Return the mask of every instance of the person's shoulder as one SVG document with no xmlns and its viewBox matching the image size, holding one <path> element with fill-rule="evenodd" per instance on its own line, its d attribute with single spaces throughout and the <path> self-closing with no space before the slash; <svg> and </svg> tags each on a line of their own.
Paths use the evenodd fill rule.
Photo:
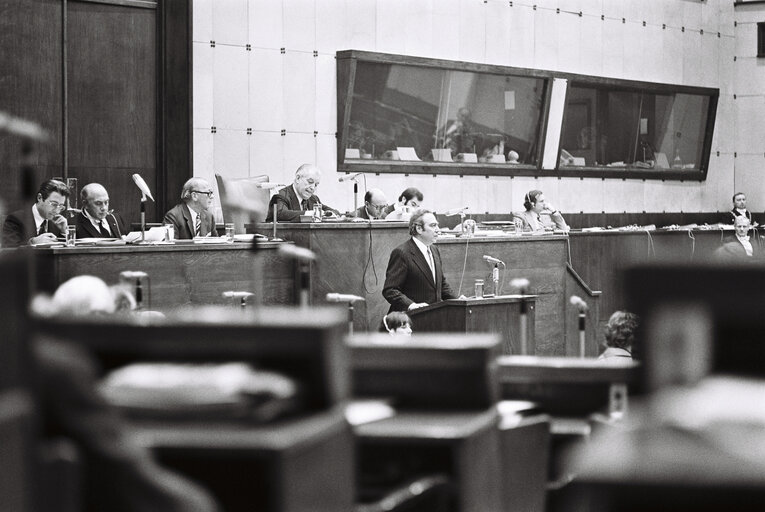
<svg viewBox="0 0 765 512">
<path fill-rule="evenodd" d="M 183 214 L 183 203 L 179 203 L 166 212 L 165 217 L 173 217 L 182 216 Z"/>
<path fill-rule="evenodd" d="M 8 214 L 5 219 L 5 222 L 18 223 L 22 223 L 24 218 L 24 209 L 20 209 L 15 211 Z"/>
</svg>

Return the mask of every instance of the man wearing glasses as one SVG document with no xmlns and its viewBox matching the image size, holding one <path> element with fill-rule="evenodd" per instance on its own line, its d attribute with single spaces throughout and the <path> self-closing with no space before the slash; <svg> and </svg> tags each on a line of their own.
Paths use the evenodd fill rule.
<svg viewBox="0 0 765 512">
<path fill-rule="evenodd" d="M 75 216 L 76 234 L 77 238 L 118 238 L 127 233 L 125 224 L 120 215 L 109 209 L 109 195 L 105 188 L 97 183 L 90 183 L 82 188 L 81 193 L 82 211 Z"/>
<path fill-rule="evenodd" d="M 19 210 L 8 215 L 3 225 L 2 236 L 2 247 L 16 247 L 28 243 L 32 245 L 55 241 L 59 237 L 64 237 L 67 230 L 67 220 L 61 213 L 66 207 L 66 199 L 69 195 L 69 189 L 63 182 L 56 180 L 48 180 L 41 185 L 38 191 L 36 203 L 31 207 L 33 223 L 28 224 L 26 219 L 30 218 L 26 209 Z"/>
<path fill-rule="evenodd" d="M 376 188 L 366 191 L 364 198 L 365 204 L 357 209 L 355 213 L 355 218 L 364 219 L 379 219 L 383 218 L 384 212 L 387 207 L 387 198 L 382 190 Z"/>
<path fill-rule="evenodd" d="M 386 278 L 382 293 L 385 299 L 391 304 L 389 312 L 396 311 L 408 311 L 444 300 L 457 298 L 444 276 L 442 263 L 438 249 L 433 245 L 439 235 L 439 225 L 432 211 L 418 208 L 411 216 L 409 223 L 409 232 L 411 237 L 408 241 L 394 249 L 391 253 L 386 273 Z"/>
<path fill-rule="evenodd" d="M 274 205 L 277 210 L 277 220 L 281 222 L 300 222 L 301 215 L 311 215 L 316 205 L 320 205 L 324 216 L 340 215 L 338 211 L 326 205 L 322 204 L 315 192 L 321 181 L 321 170 L 313 164 L 303 164 L 297 169 L 293 184 L 283 188 L 270 199 L 266 222 L 272 222 Z"/>
<path fill-rule="evenodd" d="M 214 215 L 209 211 L 214 193 L 209 183 L 203 178 L 195 177 L 188 180 L 182 187 L 181 202 L 165 214 L 163 224 L 173 224 L 176 239 L 192 239 L 197 236 L 218 236 L 215 223 Z"/>
</svg>

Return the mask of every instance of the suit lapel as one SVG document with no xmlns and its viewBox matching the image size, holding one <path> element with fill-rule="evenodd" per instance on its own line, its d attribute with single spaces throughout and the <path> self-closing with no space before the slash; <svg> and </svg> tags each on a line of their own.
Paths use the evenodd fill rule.
<svg viewBox="0 0 765 512">
<path fill-rule="evenodd" d="M 101 234 L 96 232 L 96 230 L 92 223 L 85 215 L 81 210 L 80 214 L 82 217 L 81 223 L 84 229 L 90 237 L 96 238 L 101 237 Z"/>
<path fill-rule="evenodd" d="M 290 210 L 302 210 L 301 205 L 301 201 L 297 196 L 294 190 L 294 185 L 287 186 L 287 194 L 289 198 Z"/>
<path fill-rule="evenodd" d="M 435 287 L 435 283 L 433 279 L 433 275 L 430 269 L 430 267 L 425 259 L 425 257 L 416 244 L 413 239 L 410 239 L 410 251 L 412 255 L 414 261 L 416 265 L 419 269 L 427 278 L 428 283 Z"/>
<path fill-rule="evenodd" d="M 188 206 L 184 203 L 181 207 L 184 219 L 186 220 L 187 227 L 193 239 L 196 235 L 194 225 L 192 219 Z"/>
</svg>

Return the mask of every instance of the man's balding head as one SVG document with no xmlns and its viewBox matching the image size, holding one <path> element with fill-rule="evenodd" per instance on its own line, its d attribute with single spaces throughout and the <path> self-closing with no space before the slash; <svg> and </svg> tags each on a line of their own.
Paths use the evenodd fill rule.
<svg viewBox="0 0 765 512">
<path fill-rule="evenodd" d="M 315 164 L 303 164 L 296 171 L 294 182 L 294 186 L 299 196 L 299 199 L 309 199 L 315 192 L 319 185 L 321 178 L 321 170 Z"/>
<path fill-rule="evenodd" d="M 109 195 L 105 188 L 100 183 L 90 183 L 83 187 L 80 194 L 81 198 L 82 206 L 91 217 L 101 220 L 105 218 L 109 211 Z"/>
</svg>

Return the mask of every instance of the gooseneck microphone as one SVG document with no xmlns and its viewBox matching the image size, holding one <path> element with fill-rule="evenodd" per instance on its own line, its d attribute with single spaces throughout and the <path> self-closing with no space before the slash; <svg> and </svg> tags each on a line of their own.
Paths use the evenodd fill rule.
<svg viewBox="0 0 765 512">
<path fill-rule="evenodd" d="M 155 201 L 147 184 L 141 176 L 137 172 L 131 176 L 133 180 L 141 191 L 143 195 L 149 198 L 154 202 Z"/>
<path fill-rule="evenodd" d="M 326 293 L 326 300 L 329 302 L 346 302 L 365 301 L 365 298 L 360 296 L 351 294 L 331 293 Z"/>
<path fill-rule="evenodd" d="M 482 258 L 486 261 L 490 263 L 497 264 L 501 264 L 499 265 L 505 266 L 505 264 L 503 261 L 485 254 Z"/>
<path fill-rule="evenodd" d="M 360 173 L 349 174 L 351 175 L 341 176 L 338 180 L 339 182 L 343 182 L 349 180 L 354 180 L 364 173 L 358 172 Z"/>
<path fill-rule="evenodd" d="M 458 208 L 451 209 L 449 210 L 444 213 L 445 216 L 452 216 L 456 215 L 461 214 L 468 210 L 470 208 L 467 206 Z"/>
</svg>

